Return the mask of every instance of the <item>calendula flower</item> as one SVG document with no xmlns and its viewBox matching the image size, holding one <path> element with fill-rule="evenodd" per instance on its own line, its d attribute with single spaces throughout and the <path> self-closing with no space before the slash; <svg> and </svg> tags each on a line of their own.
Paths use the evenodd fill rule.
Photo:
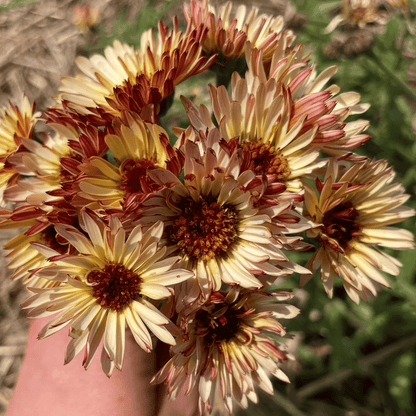
<svg viewBox="0 0 416 416">
<path fill-rule="evenodd" d="M 123 119 L 113 123 L 114 134 L 109 134 L 105 137 L 105 141 L 115 158 L 116 166 L 98 156 L 90 158 L 80 165 L 80 169 L 84 174 L 79 183 L 81 191 L 79 195 L 87 200 L 95 201 L 102 206 L 111 206 L 115 208 L 120 208 L 122 204 L 138 195 L 147 193 L 160 189 L 160 185 L 156 184 L 147 174 L 147 169 L 157 166 L 170 169 L 175 175 L 179 175 L 183 165 L 178 158 L 178 153 L 170 146 L 168 136 L 164 129 L 157 125 L 143 122 L 139 117 L 128 113 L 123 113 Z"/>
<path fill-rule="evenodd" d="M 291 105 L 289 93 L 279 84 L 273 81 L 268 84 L 266 93 L 265 84 L 259 84 L 258 89 L 252 94 L 247 93 L 247 80 L 233 76 L 232 81 L 231 94 L 228 94 L 224 86 L 217 88 L 210 85 L 212 104 L 215 118 L 219 124 L 219 129 L 223 138 L 227 140 L 238 138 L 240 146 L 246 151 L 249 158 L 248 168 L 254 171 L 258 175 L 267 175 L 271 181 L 284 184 L 289 192 L 297 194 L 302 190 L 302 184 L 299 178 L 325 163 L 317 161 L 319 154 L 319 148 L 310 146 L 316 134 L 317 127 L 299 135 L 304 119 L 290 125 Z M 202 105 L 198 110 L 190 100 L 183 100 L 192 126 L 197 130 L 213 126 L 208 110 Z"/>
<path fill-rule="evenodd" d="M 307 66 L 308 55 L 304 56 L 303 45 L 298 45 L 289 53 L 277 48 L 268 72 L 260 60 L 261 50 L 252 49 L 247 56 L 249 70 L 246 74 L 248 91 L 254 94 L 258 88 L 258 79 L 262 84 L 269 85 L 272 79 L 283 84 L 287 91 L 290 103 L 289 113 L 283 121 L 288 123 L 288 129 L 296 125 L 299 129 L 297 136 L 313 131 L 313 138 L 310 143 L 311 155 L 318 149 L 332 156 L 343 156 L 350 151 L 360 146 L 371 137 L 367 134 L 361 134 L 369 127 L 369 121 L 361 119 L 346 123 L 347 116 L 363 113 L 369 108 L 369 104 L 360 103 L 361 96 L 355 92 L 346 92 L 340 93 L 340 88 L 334 84 L 326 86 L 329 81 L 337 73 L 337 66 L 330 67 L 318 74 L 314 65 Z M 236 83 L 239 82 L 239 77 L 235 75 Z M 284 124 L 279 120 L 279 124 Z"/>
<path fill-rule="evenodd" d="M 279 367 L 281 362 L 292 357 L 284 351 L 284 347 L 274 336 L 283 336 L 287 333 L 278 319 L 289 319 L 298 315 L 299 310 L 291 305 L 278 303 L 292 298 L 292 294 L 284 290 L 273 294 L 236 289 L 227 292 L 214 292 L 205 304 L 186 319 L 182 326 L 183 335 L 177 338 L 177 344 L 170 349 L 173 356 L 150 382 L 156 383 L 165 382 L 168 386 L 168 395 L 173 400 L 184 387 L 187 395 L 194 389 L 198 389 L 200 414 L 204 411 L 211 413 L 214 396 L 217 390 L 221 389 L 223 404 L 230 414 L 233 410 L 233 402 L 237 402 L 241 407 L 246 408 L 249 400 L 256 403 L 258 399 L 255 390 L 256 385 L 269 394 L 273 395 L 273 387 L 269 377 L 269 373 L 285 382 L 290 381 Z"/>
<path fill-rule="evenodd" d="M 287 188 L 287 192 L 297 194 L 302 192 L 301 178 L 326 164 L 326 160 L 318 159 L 320 151 L 338 155 L 342 155 L 368 140 L 370 136 L 360 134 L 367 128 L 369 123 L 363 119 L 346 124 L 344 120 L 351 114 L 357 114 L 366 110 L 368 106 L 358 104 L 360 95 L 352 92 L 336 95 L 340 89 L 335 84 L 321 91 L 337 69 L 333 66 L 318 76 L 313 66 L 304 68 L 307 64 L 302 47 L 298 46 L 289 53 L 277 49 L 268 74 L 263 64 L 260 50 L 252 49 L 247 54 L 249 68 L 244 79 L 235 72 L 232 77 L 230 94 L 223 85 L 215 89 L 211 84 L 210 89 L 213 112 L 222 136 L 226 140 L 237 138 L 250 157 L 249 167 L 258 174 L 266 174 L 273 183 L 283 183 Z M 183 99 L 191 125 L 196 131 L 214 127 L 209 110 L 202 104 L 198 110 L 190 100 Z"/>
<path fill-rule="evenodd" d="M 167 28 L 160 21 L 158 35 L 155 41 L 153 29 L 144 32 L 141 38 L 141 47 L 137 50 L 131 46 L 115 41 L 112 47 L 107 47 L 104 52 L 105 56 L 95 55 L 89 59 L 82 57 L 77 57 L 76 64 L 82 73 L 74 77 L 63 77 L 60 91 L 59 100 L 64 102 L 67 107 L 82 115 L 91 115 L 91 119 L 96 123 L 107 124 L 123 110 L 136 112 L 146 120 L 154 122 L 160 110 L 161 102 L 173 92 L 175 86 L 190 77 L 203 71 L 211 65 L 216 58 L 208 59 L 202 56 L 202 42 L 206 32 L 201 26 L 192 31 L 188 31 L 184 34 L 178 30 L 177 22 L 175 17 L 173 30 L 169 33 Z M 66 110 L 59 101 L 54 111 L 65 113 Z"/>
<path fill-rule="evenodd" d="M 41 142 L 28 139 L 22 137 L 21 142 L 24 147 L 20 152 L 14 154 L 9 157 L 9 162 L 15 171 L 21 175 L 30 178 L 30 180 L 20 181 L 6 191 L 6 195 L 10 201 L 17 203 L 25 202 L 29 204 L 39 205 L 44 204 L 50 200 L 57 199 L 46 193 L 49 191 L 60 188 L 62 179 L 62 170 L 61 159 L 69 155 L 72 149 L 68 145 L 69 140 L 78 140 L 77 132 L 59 125 L 55 125 L 58 131 L 53 135 L 46 134 L 41 137 Z"/>
<path fill-rule="evenodd" d="M 0 161 L 6 160 L 9 155 L 15 152 L 18 147 L 21 143 L 21 138 L 33 138 L 33 130 L 40 113 L 35 113 L 35 105 L 30 105 L 28 98 L 23 95 L 20 105 L 16 106 L 11 103 L 10 102 L 7 108 L 1 108 L 0 111 L 1 115 L 0 126 Z"/>
<path fill-rule="evenodd" d="M 164 240 L 170 252 L 181 256 L 179 266 L 195 271 L 197 279 L 191 279 L 183 284 L 178 292 L 182 297 L 178 307 L 202 298 L 220 289 L 222 283 L 250 288 L 260 288 L 263 284 L 254 276 L 265 274 L 275 277 L 290 274 L 302 268 L 290 262 L 281 251 L 283 244 L 274 233 L 276 229 L 271 220 L 280 216 L 288 218 L 288 223 L 280 222 L 280 234 L 290 233 L 292 224 L 296 225 L 299 219 L 289 213 L 294 203 L 290 200 L 280 200 L 276 195 L 276 203 L 259 207 L 253 206 L 257 196 L 262 194 L 267 187 L 267 182 L 257 181 L 256 196 L 249 189 L 249 185 L 256 179 L 256 174 L 250 170 L 241 171 L 245 159 L 244 150 L 222 140 L 218 130 L 210 129 L 206 137 L 202 132 L 199 137 L 182 137 L 183 144 L 180 148 L 185 156 L 183 184 L 173 173 L 161 168 L 155 168 L 148 173 L 156 182 L 165 187 L 148 198 L 136 212 L 141 222 L 151 224 L 159 220 L 165 222 L 165 233 Z"/>
<path fill-rule="evenodd" d="M 63 254 L 69 253 L 68 243 L 59 239 L 52 225 L 59 223 L 74 225 L 78 223 L 76 219 L 79 209 L 70 203 L 78 193 L 77 178 L 82 173 L 77 167 L 83 160 L 94 155 L 106 153 L 106 144 L 100 139 L 101 131 L 91 126 L 76 128 L 70 125 L 53 123 L 49 125 L 55 130 L 55 134 L 47 134 L 39 135 L 40 142 L 22 137 L 19 151 L 9 156 L 7 163 L 15 173 L 19 176 L 13 185 L 9 184 L 4 194 L 6 199 L 17 204 L 12 210 L 3 210 L 0 214 L 0 229 L 26 228 L 26 230 L 5 244 L 5 249 L 11 251 L 6 255 L 9 259 L 8 268 L 12 270 L 12 279 L 22 279 L 22 283 L 38 288 L 55 284 L 28 271 L 45 266 L 48 261 L 30 244 L 35 242 L 47 245 Z"/>
<path fill-rule="evenodd" d="M 12 167 L 7 163 L 10 156 L 14 154 L 22 143 L 22 138 L 33 140 L 33 130 L 40 113 L 35 113 L 35 105 L 30 105 L 28 98 L 24 95 L 18 107 L 10 102 L 7 108 L 0 108 L 1 117 L 0 120 L 0 205 L 4 206 L 3 194 L 7 187 L 16 181 L 18 176 Z"/>
<path fill-rule="evenodd" d="M 333 284 L 334 274 L 341 276 L 346 291 L 350 298 L 358 304 L 360 297 L 365 301 L 375 298 L 383 286 L 390 287 L 380 271 L 399 276 L 401 263 L 391 256 L 379 250 L 379 246 L 401 250 L 414 248 L 413 237 L 409 231 L 390 226 L 414 215 L 414 210 L 401 205 L 409 199 L 400 183 L 393 183 L 395 174 L 392 168 L 387 168 L 387 161 L 366 161 L 352 165 L 348 170 L 342 173 L 336 161 L 332 158 L 322 183 L 318 178 L 316 182 L 318 196 L 309 184 L 305 184 L 305 203 L 306 215 L 316 223 L 317 227 L 307 232 L 308 236 L 316 238 L 319 243 L 317 251 L 305 266 L 314 272 L 320 268 L 322 282 L 329 297 L 333 296 Z M 301 277 L 301 287 L 309 280 L 311 276 Z"/>
<path fill-rule="evenodd" d="M 134 228 L 128 236 L 117 218 L 111 217 L 107 225 L 93 215 L 83 211 L 81 215 L 85 235 L 72 226 L 59 224 L 55 227 L 58 234 L 72 245 L 79 254 L 75 255 L 63 255 L 47 246 L 36 244 L 37 249 L 53 263 L 36 271 L 39 276 L 61 284 L 56 287 L 40 289 L 32 288 L 34 295 L 22 304 L 22 308 L 29 308 L 28 316 L 34 318 L 54 315 L 59 312 L 39 333 L 39 338 L 45 338 L 70 324 L 69 334 L 71 338 L 66 351 L 65 362 L 66 364 L 85 347 L 86 351 L 83 367 L 88 368 L 103 337 L 104 339 L 101 360 L 103 370 L 109 377 L 115 367 L 121 370 L 123 363 L 126 325 L 129 327 L 137 343 L 146 351 L 151 351 L 152 341 L 149 331 L 161 340 L 169 344 L 175 344 L 174 338 L 166 327 L 169 321 L 149 300 L 158 300 L 170 297 L 171 293 L 166 286 L 175 285 L 193 276 L 192 272 L 180 269 L 170 270 L 179 258 L 172 256 L 165 258 L 166 248 L 160 248 L 158 244 L 163 231 L 163 223 L 157 223 L 144 233 L 141 224 Z"/>
<path fill-rule="evenodd" d="M 52 249 L 61 254 L 68 254 L 71 247 L 57 235 L 53 225 L 46 223 L 44 228 L 32 233 L 23 232 L 10 240 L 4 245 L 4 249 L 9 251 L 5 257 L 10 259 L 6 267 L 12 271 L 11 280 L 21 279 L 22 284 L 37 288 L 58 286 L 60 282 L 56 282 L 40 277 L 29 270 L 39 269 L 48 265 L 48 261 L 31 243 L 37 243 L 42 244 Z"/>
<path fill-rule="evenodd" d="M 188 25 L 193 28 L 197 28 L 201 24 L 208 26 L 208 33 L 203 43 L 204 52 L 209 56 L 219 53 L 225 60 L 237 60 L 244 56 L 246 42 L 249 41 L 256 47 L 264 51 L 263 57 L 266 61 L 270 61 L 275 48 L 283 35 L 293 37 L 291 33 L 281 33 L 284 25 L 282 16 L 274 17 L 266 14 L 258 15 L 259 9 L 253 6 L 247 14 L 247 7 L 242 4 L 238 6 L 233 18 L 232 15 L 233 4 L 228 2 L 216 9 L 210 5 L 208 0 L 191 0 L 189 6 L 184 5 L 184 12 Z"/>
<path fill-rule="evenodd" d="M 369 24 L 385 24 L 387 21 L 385 14 L 380 10 L 378 0 L 343 0 L 343 1 L 340 7 L 340 13 L 334 17 L 325 30 L 326 33 L 330 33 L 339 25 L 343 25 L 349 28 L 354 28 L 358 27 L 362 29 Z"/>
</svg>

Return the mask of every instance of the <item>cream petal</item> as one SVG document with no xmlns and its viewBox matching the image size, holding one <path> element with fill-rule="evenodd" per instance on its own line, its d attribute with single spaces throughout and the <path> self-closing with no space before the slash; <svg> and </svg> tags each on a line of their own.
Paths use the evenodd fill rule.
<svg viewBox="0 0 416 416">
<path fill-rule="evenodd" d="M 164 286 L 160 284 L 154 284 L 146 282 L 143 282 L 140 286 L 140 294 L 148 297 L 152 299 L 162 299 L 170 297 L 171 295 L 170 291 Z"/>
<path fill-rule="evenodd" d="M 169 321 L 163 314 L 152 305 L 148 302 L 143 300 L 141 301 L 133 301 L 131 304 L 131 308 L 140 318 L 144 320 L 147 325 L 147 322 L 151 322 L 157 325 L 163 325 L 168 323 Z M 170 296 L 170 291 L 169 294 Z"/>
</svg>

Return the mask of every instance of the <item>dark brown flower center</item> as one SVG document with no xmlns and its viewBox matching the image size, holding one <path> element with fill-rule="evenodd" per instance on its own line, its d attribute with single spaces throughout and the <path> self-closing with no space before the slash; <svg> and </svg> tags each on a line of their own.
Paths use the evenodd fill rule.
<svg viewBox="0 0 416 416">
<path fill-rule="evenodd" d="M 323 220 L 324 227 L 323 228 L 323 233 L 331 239 L 336 240 L 337 244 L 344 250 L 349 249 L 349 242 L 351 241 L 360 235 L 360 226 L 357 222 L 359 215 L 358 211 L 354 208 L 350 202 L 346 202 L 337 206 L 331 210 L 325 213 Z"/>
<path fill-rule="evenodd" d="M 267 175 L 276 175 L 275 182 L 285 182 L 291 172 L 290 172 L 287 159 L 280 153 L 280 149 L 273 146 L 269 143 L 263 143 L 259 140 L 251 142 L 244 142 L 243 149 L 248 151 L 250 158 L 250 162 L 249 169 L 253 170 L 258 175 L 266 174 Z"/>
<path fill-rule="evenodd" d="M 53 225 L 50 225 L 39 233 L 39 242 L 60 253 L 61 254 L 66 254 L 68 251 L 68 245 L 63 245 L 59 243 L 55 229 Z"/>
<path fill-rule="evenodd" d="M 241 311 L 231 309 L 222 303 L 215 305 L 213 310 L 209 311 L 205 309 L 201 309 L 198 313 L 195 320 L 196 324 L 195 333 L 197 336 L 204 337 L 204 341 L 207 345 L 211 345 L 215 343 L 219 343 L 230 340 L 240 330 L 241 318 Z"/>
<path fill-rule="evenodd" d="M 93 296 L 97 299 L 97 303 L 103 307 L 117 312 L 121 311 L 130 304 L 133 300 L 137 298 L 140 292 L 140 285 L 141 281 L 140 276 L 130 270 L 126 269 L 124 265 L 120 264 L 115 264 L 109 263 L 102 269 L 94 270 L 89 273 L 87 277 L 87 281 L 92 284 Z"/>
<path fill-rule="evenodd" d="M 227 251 L 237 237 L 237 228 L 238 220 L 237 215 L 233 208 L 229 206 L 219 204 L 215 201 L 204 201 L 196 202 L 191 199 L 188 199 L 182 202 L 182 213 L 174 219 L 173 225 L 168 227 L 167 232 L 171 243 L 175 244 L 180 248 L 183 253 L 188 255 L 191 259 L 201 259 L 207 261 L 223 254 Z"/>
<path fill-rule="evenodd" d="M 136 160 L 128 159 L 123 162 L 120 168 L 122 179 L 120 189 L 128 195 L 131 194 L 150 192 L 158 186 L 151 178 L 147 176 L 147 167 L 154 167 L 156 164 L 155 159 L 151 158 L 147 159 Z"/>
</svg>

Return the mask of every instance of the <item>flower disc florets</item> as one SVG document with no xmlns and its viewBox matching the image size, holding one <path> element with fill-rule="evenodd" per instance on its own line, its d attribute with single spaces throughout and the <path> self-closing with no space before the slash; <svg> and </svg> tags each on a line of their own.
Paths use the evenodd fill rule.
<svg viewBox="0 0 416 416">
<path fill-rule="evenodd" d="M 195 275 L 190 271 L 172 267 L 177 263 L 178 258 L 173 256 L 165 257 L 166 249 L 159 246 L 164 224 L 158 223 L 144 231 L 140 224 L 128 233 L 117 218 L 112 215 L 108 221 L 103 221 L 90 211 L 82 210 L 80 222 L 84 233 L 69 225 L 59 224 L 55 227 L 59 236 L 67 241 L 76 251 L 76 255 L 62 255 L 51 248 L 38 243 L 33 246 L 51 262 L 36 271 L 36 275 L 60 285 L 44 289 L 30 288 L 34 295 L 21 304 L 23 308 L 30 308 L 28 316 L 34 317 L 55 315 L 39 334 L 39 338 L 43 338 L 54 333 L 70 323 L 71 340 L 67 349 L 66 362 L 71 361 L 75 354 L 86 347 L 86 354 L 83 364 L 85 368 L 89 366 L 102 338 L 104 338 L 103 351 L 101 358 L 102 369 L 110 376 L 115 366 L 120 370 L 123 364 L 126 326 L 130 328 L 132 334 L 137 343 L 146 351 L 152 350 L 151 332 L 163 342 L 173 345 L 175 341 L 167 326 L 169 319 L 148 300 L 168 299 L 172 293 L 166 286 L 175 285 Z"/>
<path fill-rule="evenodd" d="M 221 137 L 218 130 L 214 128 L 197 136 L 190 130 L 180 138 L 179 150 L 185 155 L 184 170 L 184 183 L 165 169 L 157 168 L 152 170 L 149 175 L 164 188 L 148 198 L 137 211 L 141 222 L 152 224 L 155 221 L 162 220 L 166 226 L 165 239 L 169 251 L 182 257 L 178 265 L 195 271 L 197 277 L 181 286 L 178 299 L 182 296 L 178 308 L 199 298 L 203 298 L 213 291 L 220 289 L 222 283 L 250 288 L 259 288 L 263 285 L 255 275 L 279 276 L 293 272 L 297 266 L 290 262 L 282 253 L 278 233 L 274 234 L 272 221 L 277 215 L 289 212 L 293 203 L 286 201 L 269 205 L 254 206 L 258 195 L 263 195 L 268 186 L 266 181 L 259 179 L 253 171 L 243 168 L 247 161 L 242 148 L 233 141 L 225 142 Z M 281 224 L 282 229 L 287 230 L 286 225 Z"/>
<path fill-rule="evenodd" d="M 275 148 L 270 142 L 264 143 L 260 140 L 256 141 L 247 141 L 243 143 L 243 148 L 248 151 L 250 158 L 250 163 L 249 168 L 254 171 L 258 175 L 275 175 L 275 181 L 284 183 L 290 174 L 289 165 L 286 157 L 281 153 L 279 148 Z"/>
<path fill-rule="evenodd" d="M 323 225 L 322 232 L 322 236 L 328 237 L 327 241 L 336 240 L 337 244 L 334 248 L 335 250 L 339 249 L 341 252 L 345 252 L 350 246 L 350 242 L 360 235 L 359 231 L 361 227 L 359 223 L 359 214 L 350 201 L 339 205 L 327 212 L 325 214 L 322 220 Z"/>
<path fill-rule="evenodd" d="M 316 184 L 319 193 L 318 197 L 309 184 L 305 183 L 305 198 L 306 216 L 316 223 L 317 227 L 307 232 L 308 237 L 317 238 L 320 247 L 306 265 L 313 273 L 321 267 L 321 278 L 328 296 L 332 298 L 334 273 L 342 278 L 345 289 L 352 300 L 357 303 L 361 297 L 364 301 L 374 299 L 383 286 L 389 287 L 389 284 L 379 270 L 394 275 L 399 275 L 401 263 L 389 255 L 379 250 L 377 245 L 397 249 L 410 249 L 414 247 L 412 234 L 407 230 L 391 227 L 394 224 L 414 215 L 414 210 L 401 206 L 409 197 L 399 183 L 392 183 L 395 175 L 394 171 L 387 167 L 387 160 L 371 161 L 367 159 L 363 162 L 354 164 L 347 169 L 338 161 L 331 159 L 326 172 L 323 183 L 318 177 Z M 305 285 L 311 276 L 302 276 L 301 286 Z"/>
<path fill-rule="evenodd" d="M 87 282 L 92 285 L 92 295 L 97 299 L 97 303 L 104 308 L 107 308 L 117 312 L 121 311 L 131 303 L 131 301 L 136 299 L 140 293 L 140 284 L 141 280 L 139 275 L 128 269 L 122 264 L 113 264 L 109 263 L 104 268 L 91 271 L 86 278 Z"/>
<path fill-rule="evenodd" d="M 182 213 L 177 216 L 173 221 L 173 225 L 169 227 L 167 231 L 169 240 L 177 245 L 183 253 L 196 260 L 201 259 L 206 261 L 227 252 L 237 236 L 237 232 L 238 216 L 232 206 L 220 205 L 216 200 L 210 201 L 204 200 L 197 202 L 190 198 L 183 201 L 181 205 L 183 208 Z"/>
<path fill-rule="evenodd" d="M 197 388 L 199 392 L 199 405 L 201 414 L 204 409 L 211 413 L 213 400 L 216 394 L 221 395 L 226 411 L 231 414 L 234 400 L 245 409 L 249 400 L 257 402 L 255 387 L 256 383 L 269 394 L 273 394 L 273 387 L 269 377 L 270 373 L 284 381 L 289 381 L 287 377 L 279 368 L 281 362 L 291 358 L 282 344 L 277 341 L 275 335 L 284 336 L 287 332 L 277 319 L 295 317 L 300 311 L 292 305 L 277 303 L 291 298 L 292 294 L 286 291 L 271 294 L 234 288 L 228 292 L 214 292 L 202 307 L 190 314 L 182 323 L 182 336 L 178 337 L 178 344 L 171 349 L 173 357 L 151 381 L 159 383 L 163 381 L 168 384 L 168 394 L 173 400 L 185 384 L 187 393 Z"/>
</svg>

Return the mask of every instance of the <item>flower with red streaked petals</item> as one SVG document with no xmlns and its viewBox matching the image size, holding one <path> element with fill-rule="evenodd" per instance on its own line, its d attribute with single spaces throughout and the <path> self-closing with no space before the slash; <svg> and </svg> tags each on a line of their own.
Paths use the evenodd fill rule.
<svg viewBox="0 0 416 416">
<path fill-rule="evenodd" d="M 82 174 L 78 167 L 82 160 L 93 155 L 102 154 L 106 149 L 105 144 L 100 138 L 99 130 L 90 126 L 84 126 L 77 129 L 71 125 L 49 124 L 55 131 L 54 135 L 45 134 L 40 136 L 41 142 L 24 138 L 20 138 L 22 145 L 20 151 L 10 155 L 7 162 L 20 176 L 14 185 L 9 185 L 4 194 L 7 200 L 19 204 L 12 210 L 5 210 L 0 213 L 0 229 L 21 228 L 30 227 L 7 243 L 4 248 L 11 251 L 6 255 L 9 259 L 8 268 L 12 270 L 12 279 L 22 279 L 22 283 L 37 287 L 51 286 L 51 282 L 34 275 L 27 270 L 44 267 L 48 261 L 30 244 L 34 242 L 44 244 L 56 249 L 63 254 L 68 252 L 68 244 L 64 241 L 60 241 L 52 226 L 58 223 L 72 225 L 78 224 L 76 218 L 79 210 L 71 203 L 75 196 L 80 199 L 77 195 L 77 177 Z"/>
<path fill-rule="evenodd" d="M 117 218 L 111 217 L 107 225 L 99 219 L 83 211 L 81 215 L 85 235 L 72 226 L 60 224 L 56 225 L 56 232 L 70 243 L 80 253 L 76 255 L 63 255 L 49 247 L 37 244 L 35 248 L 53 263 L 36 271 L 39 276 L 61 284 L 59 286 L 41 289 L 31 288 L 33 295 L 23 303 L 21 307 L 30 309 L 27 316 L 34 318 L 54 315 L 59 312 L 39 333 L 39 339 L 52 335 L 70 323 L 69 335 L 71 339 L 66 350 L 65 363 L 70 362 L 84 347 L 86 352 L 83 365 L 87 369 L 99 346 L 101 339 L 104 338 L 101 359 L 102 369 L 109 377 L 116 366 L 120 371 L 123 365 L 126 324 L 129 327 L 137 343 L 146 351 L 152 350 L 152 341 L 149 331 L 164 342 L 174 345 L 175 341 L 166 326 L 171 322 L 147 299 L 158 300 L 170 297 L 171 293 L 166 286 L 175 285 L 193 276 L 192 272 L 176 268 L 171 270 L 179 258 L 172 256 L 165 258 L 166 248 L 159 248 L 159 241 L 163 231 L 163 223 L 158 223 L 144 232 L 141 225 L 137 226 L 127 235 Z"/>
<path fill-rule="evenodd" d="M 112 47 L 107 47 L 104 52 L 105 56 L 95 55 L 89 59 L 82 57 L 78 57 L 76 62 L 82 74 L 71 77 L 63 77 L 60 89 L 59 102 L 52 111 L 65 114 L 66 108 L 87 117 L 91 116 L 92 121 L 103 125 L 111 123 L 113 118 L 119 116 L 121 111 L 137 112 L 144 120 L 155 122 L 164 100 L 173 92 L 174 87 L 191 76 L 201 73 L 214 62 L 215 57 L 208 59 L 202 56 L 202 48 L 201 44 L 207 32 L 200 26 L 194 30 L 189 30 L 184 34 L 178 30 L 177 22 L 175 17 L 173 30 L 168 34 L 168 29 L 159 21 L 159 29 L 156 42 L 152 28 L 141 35 L 141 47 L 137 51 L 131 46 L 115 41 Z"/>
<path fill-rule="evenodd" d="M 332 156 L 342 156 L 361 145 L 371 137 L 367 134 L 361 134 L 369 127 L 369 122 L 361 119 L 346 123 L 347 116 L 364 113 L 371 105 L 360 103 L 361 96 L 355 92 L 348 92 L 340 93 L 340 87 L 334 84 L 323 89 L 331 78 L 337 71 L 337 66 L 329 67 L 318 75 L 314 64 L 308 67 L 307 62 L 309 55 L 303 56 L 303 45 L 297 45 L 289 54 L 277 49 L 268 72 L 261 61 L 261 51 L 254 49 L 247 51 L 248 70 L 246 77 L 249 93 L 253 93 L 257 90 L 259 81 L 266 85 L 272 79 L 282 83 L 289 93 L 290 107 L 290 115 L 289 128 L 301 123 L 299 134 L 303 134 L 317 128 L 311 143 L 311 148 L 316 146 L 320 150 Z"/>
<path fill-rule="evenodd" d="M 231 18 L 231 13 L 233 6 L 232 2 L 227 2 L 217 10 L 209 4 L 208 0 L 191 0 L 189 8 L 184 4 L 184 14 L 189 26 L 195 28 L 202 24 L 208 26 L 208 33 L 203 43 L 204 52 L 209 56 L 214 54 L 219 53 L 227 60 L 237 60 L 244 56 L 246 43 L 247 41 L 251 42 L 254 46 L 264 51 L 263 57 L 266 62 L 270 61 L 275 49 L 282 40 L 282 38 L 289 37 L 293 40 L 295 36 L 290 32 L 281 33 L 284 25 L 282 16 L 274 17 L 264 14 L 258 15 L 259 9 L 253 6 L 247 15 L 247 9 L 245 5 L 239 5 L 235 13 L 235 18 Z"/>
<path fill-rule="evenodd" d="M 8 108 L 0 108 L 1 115 L 0 122 L 0 206 L 4 206 L 3 194 L 7 187 L 15 182 L 19 176 L 12 167 L 8 163 L 10 156 L 16 153 L 22 143 L 22 138 L 29 140 L 33 140 L 33 130 L 40 113 L 35 113 L 35 104 L 31 105 L 27 97 L 23 95 L 20 105 L 16 106 L 9 102 Z"/>
<path fill-rule="evenodd" d="M 185 156 L 184 169 L 184 184 L 169 171 L 159 168 L 149 171 L 149 175 L 158 183 L 166 188 L 155 193 L 145 200 L 137 211 L 138 221 L 144 224 L 151 224 L 160 220 L 165 223 L 164 241 L 170 253 L 181 255 L 180 266 L 195 271 L 196 278 L 183 283 L 177 291 L 180 302 L 176 305 L 179 309 L 193 302 L 202 300 L 212 292 L 220 289 L 222 283 L 250 288 L 260 288 L 263 284 L 255 275 L 268 275 L 274 279 L 278 276 L 291 274 L 305 269 L 289 261 L 281 251 L 283 244 L 279 239 L 278 234 L 284 235 L 291 232 L 292 225 L 296 226 L 299 219 L 292 210 L 294 201 L 276 196 L 276 203 L 257 207 L 254 204 L 267 187 L 267 182 L 257 180 L 255 173 L 250 170 L 241 171 L 245 158 L 243 149 L 231 145 L 221 139 L 218 129 L 210 129 L 206 135 L 202 132 L 196 137 L 189 129 L 190 135 L 182 137 L 180 149 Z M 271 220 L 280 216 L 293 217 L 295 225 L 289 221 L 279 223 L 280 230 Z M 249 188 L 254 180 L 257 186 L 255 195 Z"/>
<path fill-rule="evenodd" d="M 273 387 L 269 377 L 269 373 L 285 382 L 290 381 L 280 368 L 280 363 L 292 357 L 284 351 L 284 346 L 274 336 L 285 336 L 286 330 L 277 319 L 289 319 L 298 315 L 299 310 L 291 305 L 278 303 L 292 298 L 292 293 L 283 290 L 272 294 L 238 289 L 233 289 L 229 292 L 214 292 L 204 305 L 188 317 L 182 324 L 183 334 L 177 338 L 177 345 L 171 348 L 172 357 L 150 382 L 156 383 L 165 382 L 168 386 L 169 397 L 174 400 L 183 387 L 188 395 L 193 389 L 198 389 L 200 414 L 205 410 L 211 413 L 215 393 L 220 390 L 224 406 L 228 413 L 233 412 L 233 402 L 237 402 L 241 407 L 246 408 L 249 400 L 257 403 L 258 399 L 255 390 L 256 385 L 269 394 L 273 395 Z"/>
<path fill-rule="evenodd" d="M 145 194 L 160 189 L 160 185 L 156 184 L 147 174 L 147 169 L 157 166 L 170 169 L 177 177 L 182 169 L 182 164 L 178 152 L 170 146 L 168 136 L 164 129 L 158 125 L 146 123 L 133 114 L 123 113 L 123 120 L 118 120 L 112 123 L 115 134 L 110 134 L 105 137 L 105 141 L 115 158 L 116 166 L 99 157 L 93 157 L 85 161 L 79 168 L 84 174 L 79 183 L 80 191 L 79 196 L 90 201 L 95 201 L 97 206 L 119 208 L 123 205 L 128 205 L 130 200 L 138 195 Z"/>
<path fill-rule="evenodd" d="M 390 286 L 379 270 L 397 276 L 400 272 L 401 263 L 391 256 L 379 250 L 378 246 L 401 250 L 414 248 L 413 236 L 409 231 L 389 226 L 413 216 L 415 210 L 400 206 L 409 199 L 400 183 L 392 183 L 395 174 L 392 168 L 387 168 L 387 161 L 369 161 L 354 164 L 343 173 L 339 172 L 340 168 L 335 160 L 331 159 L 323 183 L 317 178 L 318 196 L 309 184 L 305 184 L 305 202 L 306 216 L 316 223 L 317 227 L 307 232 L 308 236 L 319 239 L 319 247 L 306 266 L 313 272 L 320 268 L 322 281 L 328 296 L 332 298 L 334 273 L 342 278 L 347 295 L 358 304 L 360 297 L 364 300 L 375 299 L 382 286 Z M 302 276 L 300 285 L 303 286 L 312 276 Z"/>
</svg>

